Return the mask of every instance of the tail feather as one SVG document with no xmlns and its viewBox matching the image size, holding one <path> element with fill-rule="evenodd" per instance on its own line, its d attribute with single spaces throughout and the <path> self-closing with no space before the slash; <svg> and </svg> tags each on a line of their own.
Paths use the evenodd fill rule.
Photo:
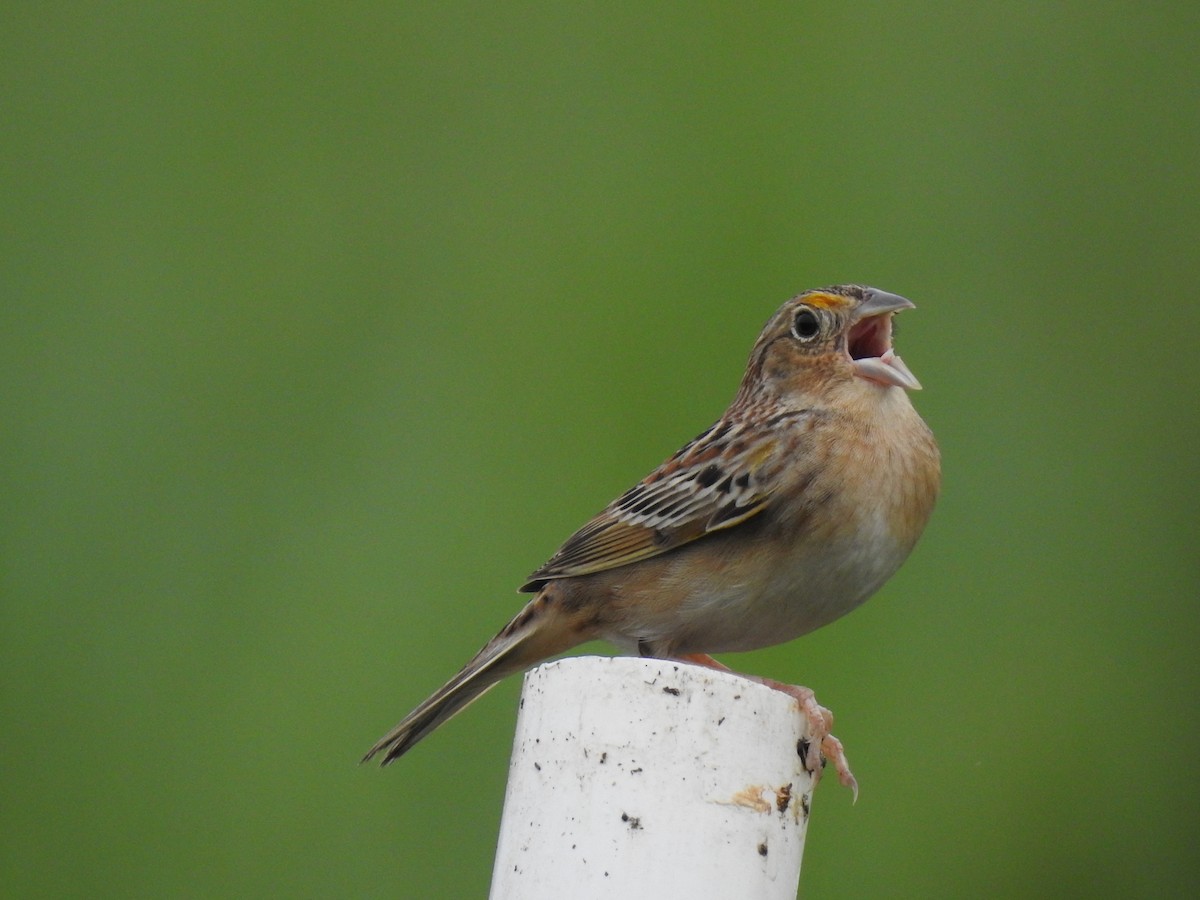
<svg viewBox="0 0 1200 900">
<path fill-rule="evenodd" d="M 419 705 L 374 745 L 363 758 L 363 763 L 383 752 L 382 765 L 386 765 L 406 752 L 420 740 L 459 712 L 508 675 L 522 670 L 575 644 L 577 640 L 554 640 L 553 628 L 546 628 L 547 622 L 532 623 L 524 611 L 478 652 L 455 676 Z"/>
</svg>

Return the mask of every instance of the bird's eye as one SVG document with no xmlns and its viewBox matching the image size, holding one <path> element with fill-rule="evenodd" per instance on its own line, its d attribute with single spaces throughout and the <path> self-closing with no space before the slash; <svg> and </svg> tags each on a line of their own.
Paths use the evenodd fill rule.
<svg viewBox="0 0 1200 900">
<path fill-rule="evenodd" d="M 805 342 L 810 341 L 817 337 L 820 332 L 820 321 L 817 315 L 811 308 L 803 307 L 796 313 L 793 321 L 792 330 L 796 338 Z"/>
</svg>

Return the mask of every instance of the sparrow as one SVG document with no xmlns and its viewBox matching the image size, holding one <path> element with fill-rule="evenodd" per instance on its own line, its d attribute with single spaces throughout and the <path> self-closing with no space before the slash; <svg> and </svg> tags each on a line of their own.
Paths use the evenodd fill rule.
<svg viewBox="0 0 1200 900">
<path fill-rule="evenodd" d="M 921 385 L 892 347 L 894 315 L 915 305 L 901 296 L 864 286 L 840 285 L 805 292 L 784 303 L 766 323 L 753 348 L 736 397 L 717 421 L 575 532 L 519 589 L 533 598 L 452 678 L 369 749 L 363 762 L 380 754 L 386 766 L 500 680 L 593 639 L 604 639 L 627 653 L 725 668 L 709 654 L 752 650 L 790 641 L 844 616 L 874 594 L 910 555 L 931 514 L 940 488 L 940 455 L 935 439 L 908 399 Z M 818 776 L 823 756 L 834 762 L 840 781 L 858 792 L 841 743 L 831 734 L 832 716 L 806 687 L 746 676 L 794 696 L 814 735 L 806 755 L 806 767 Z"/>
</svg>

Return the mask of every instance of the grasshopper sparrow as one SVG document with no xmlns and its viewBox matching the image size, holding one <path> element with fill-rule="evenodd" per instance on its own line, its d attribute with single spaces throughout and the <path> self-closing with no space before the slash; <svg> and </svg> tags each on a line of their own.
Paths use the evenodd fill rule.
<svg viewBox="0 0 1200 900">
<path fill-rule="evenodd" d="M 940 483 L 939 453 L 934 438 L 907 398 L 920 384 L 892 349 L 892 315 L 914 305 L 906 299 L 865 286 L 837 286 L 804 293 L 786 302 L 769 320 L 754 346 L 738 392 L 723 417 L 579 529 L 520 589 L 535 596 L 463 669 L 373 746 L 364 759 L 382 753 L 386 765 L 502 678 L 590 640 L 604 638 L 627 652 L 721 667 L 708 653 L 751 650 L 788 641 L 833 621 L 863 603 L 898 569 L 915 545 L 933 509 Z M 840 744 L 829 732 L 833 719 L 808 689 L 757 679 L 793 695 L 814 729 L 807 766 L 817 772 L 822 753 L 835 763 L 842 783 L 857 789 Z"/>
</svg>

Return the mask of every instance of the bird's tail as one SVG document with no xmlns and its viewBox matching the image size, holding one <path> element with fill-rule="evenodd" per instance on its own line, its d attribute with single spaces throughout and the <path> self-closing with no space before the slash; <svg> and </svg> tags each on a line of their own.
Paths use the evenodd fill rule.
<svg viewBox="0 0 1200 900">
<path fill-rule="evenodd" d="M 493 638 L 450 680 L 411 712 L 368 751 L 361 761 L 366 762 L 382 752 L 381 765 L 386 765 L 406 752 L 415 744 L 468 705 L 505 677 L 578 644 L 559 624 L 557 616 L 547 615 L 545 607 L 535 598 L 503 629 Z"/>
</svg>

